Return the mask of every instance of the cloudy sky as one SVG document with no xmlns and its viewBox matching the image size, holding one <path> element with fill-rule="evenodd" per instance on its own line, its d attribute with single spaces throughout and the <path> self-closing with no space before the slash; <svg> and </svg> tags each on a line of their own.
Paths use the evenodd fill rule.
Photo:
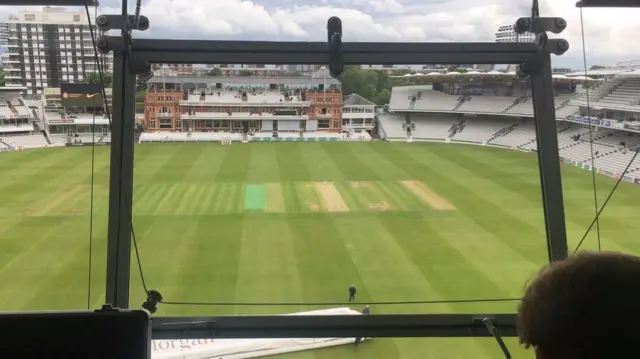
<svg viewBox="0 0 640 359">
<path fill-rule="evenodd" d="M 142 13 L 150 19 L 151 29 L 136 36 L 160 38 L 207 39 L 236 39 L 294 41 L 322 41 L 326 39 L 326 21 L 331 16 L 338 16 L 343 20 L 344 41 L 493 41 L 496 28 L 502 24 L 512 24 L 519 16 L 527 16 L 530 12 L 530 0 L 282 0 L 143 0 Z M 640 60 L 640 9 L 584 9 L 584 27 L 587 50 L 588 64 L 614 64 L 621 61 Z M 561 36 L 570 42 L 571 50 L 563 56 L 554 58 L 554 66 L 582 68 L 582 56 L 580 12 L 574 7 L 576 0 L 539 0 L 542 16 L 561 16 L 567 20 L 568 28 Z M 101 0 L 100 13 L 119 13 L 120 0 Z M 0 17 L 4 19 L 10 13 L 22 9 L 0 6 Z M 128 0 L 132 12 L 134 0 Z"/>
</svg>

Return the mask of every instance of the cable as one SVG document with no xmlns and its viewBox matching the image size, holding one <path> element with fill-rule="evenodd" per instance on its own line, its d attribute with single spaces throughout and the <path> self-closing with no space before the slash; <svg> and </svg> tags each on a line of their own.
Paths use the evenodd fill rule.
<svg viewBox="0 0 640 359">
<path fill-rule="evenodd" d="M 601 251 L 601 247 L 600 224 L 598 214 L 598 203 L 596 179 L 596 175 L 594 170 L 595 166 L 595 161 L 593 147 L 593 128 L 594 126 L 591 122 L 591 109 L 589 95 L 589 84 L 586 82 L 588 70 L 587 66 L 586 49 L 582 8 L 580 8 L 580 18 L 582 41 L 584 72 L 586 87 L 587 117 L 589 120 L 589 137 L 590 151 L 591 169 L 594 205 L 594 210 L 596 221 L 596 226 L 598 251 Z"/>
<path fill-rule="evenodd" d="M 473 299 L 451 300 L 434 300 L 412 301 L 393 301 L 371 302 L 363 302 L 359 303 L 355 302 L 288 302 L 238 302 L 191 302 L 169 301 L 163 301 L 162 305 L 169 305 L 204 306 L 339 306 L 357 304 L 366 304 L 379 306 L 384 305 L 399 305 L 422 304 L 447 304 L 470 303 L 508 302 L 520 301 L 522 298 L 500 298 L 496 299 Z"/>
<path fill-rule="evenodd" d="M 88 277 L 87 302 L 87 309 L 91 310 L 91 295 L 92 273 L 92 259 L 93 239 L 94 209 L 94 193 L 95 161 L 95 106 L 95 93 L 93 98 L 92 135 L 91 165 L 90 194 L 90 213 L 89 236 L 89 249 L 88 268 L 89 266 Z M 94 12 L 97 16 L 97 5 Z M 95 46 L 93 51 L 96 51 Z"/>
<path fill-rule="evenodd" d="M 95 157 L 95 96 L 94 94 L 93 101 L 92 134 L 91 166 L 90 189 L 90 212 L 89 235 L 89 250 L 88 267 L 89 265 L 87 296 L 87 309 L 90 310 L 91 308 L 91 294 L 92 272 L 93 227 L 94 219 L 94 193 Z"/>
<path fill-rule="evenodd" d="M 94 55 L 97 65 L 98 73 L 101 84 L 101 90 L 104 101 L 104 105 L 110 128 L 112 130 L 112 122 L 111 115 L 108 103 L 106 100 L 106 85 L 104 80 L 103 65 L 99 58 L 97 44 L 89 9 L 89 0 L 85 0 L 85 9 L 90 31 L 91 38 L 94 49 Z M 144 275 L 140 258 L 133 222 L 132 213 L 131 213 L 129 218 L 131 231 L 131 235 L 137 262 L 139 272 L 143 288 L 145 292 L 145 296 L 147 296 L 149 292 Z M 128 206 L 127 199 L 120 193 L 121 198 L 125 201 L 125 205 Z M 122 175 L 119 179 L 120 183 L 120 188 L 122 188 Z M 121 167 L 123 162 L 121 157 L 119 165 Z"/>
<path fill-rule="evenodd" d="M 602 206 L 598 212 L 583 236 L 579 242 L 577 246 L 573 252 L 575 255 L 585 240 L 588 234 L 592 228 L 613 195 L 622 181 L 624 177 L 640 152 L 640 147 L 639 145 L 637 149 L 624 170 L 620 175 L 611 191 L 605 200 Z"/>
</svg>

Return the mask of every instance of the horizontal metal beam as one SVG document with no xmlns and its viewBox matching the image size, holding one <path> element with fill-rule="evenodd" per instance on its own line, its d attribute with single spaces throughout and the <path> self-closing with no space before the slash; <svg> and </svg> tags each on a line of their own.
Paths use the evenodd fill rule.
<svg viewBox="0 0 640 359">
<path fill-rule="evenodd" d="M 98 0 L 0 0 L 0 5 L 5 6 L 84 6 L 99 6 Z"/>
<path fill-rule="evenodd" d="M 256 41 L 219 41 L 132 39 L 131 58 L 133 62 L 166 63 L 222 63 L 233 64 L 250 62 L 255 63 L 284 64 L 327 64 L 330 59 L 328 44 L 324 42 L 278 42 Z M 402 43 L 348 42 L 342 44 L 343 60 L 346 65 L 357 64 L 520 64 L 524 62 L 535 62 L 539 60 L 542 49 L 538 44 L 532 43 Z M 108 37 L 109 47 L 118 46 L 121 41 L 119 37 Z"/>
<path fill-rule="evenodd" d="M 374 315 L 368 316 L 358 315 L 318 316 L 247 316 L 225 317 L 160 317 L 152 318 L 153 339 L 193 339 L 234 338 L 340 338 L 363 337 L 438 337 L 442 338 L 477 337 L 491 337 L 482 320 L 488 317 L 503 337 L 517 337 L 515 314 L 437 314 L 435 315 Z"/>
<path fill-rule="evenodd" d="M 640 0 L 581 0 L 575 5 L 578 7 L 587 8 L 591 7 L 598 8 L 640 8 Z"/>
</svg>

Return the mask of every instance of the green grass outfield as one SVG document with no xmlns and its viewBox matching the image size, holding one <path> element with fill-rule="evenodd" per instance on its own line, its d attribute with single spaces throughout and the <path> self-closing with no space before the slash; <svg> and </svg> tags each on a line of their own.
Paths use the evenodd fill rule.
<svg viewBox="0 0 640 359">
<path fill-rule="evenodd" d="M 536 155 L 500 149 L 452 144 L 416 144 L 373 142 L 357 143 L 198 144 L 144 144 L 136 147 L 134 221 L 147 283 L 172 301 L 275 302 L 338 302 L 347 300 L 347 286 L 353 282 L 358 288 L 358 311 L 369 302 L 519 297 L 526 280 L 547 260 Z M 77 309 L 87 308 L 87 284 L 91 148 L 57 148 L 0 154 L 0 310 Z M 287 355 L 296 359 L 375 358 L 494 358 L 502 356 L 493 339 L 450 340 L 404 339 L 376 339 L 359 347 L 351 346 Z M 623 182 L 601 218 L 602 249 L 640 253 L 638 210 L 640 193 L 634 186 Z M 109 148 L 96 148 L 94 250 L 90 306 L 98 307 L 104 299 L 104 291 Z M 591 177 L 588 171 L 563 166 L 568 234 L 571 246 L 575 246 L 594 215 Z M 500 303 L 373 306 L 373 313 L 439 313 L 514 312 L 516 303 Z M 251 307 L 180 307 L 164 305 L 158 315 L 197 315 L 283 313 L 322 308 L 313 306 Z M 139 276 L 132 265 L 132 306 L 142 303 L 144 295 Z M 616 181 L 598 176 L 601 203 Z M 591 234 L 582 248 L 597 249 L 596 236 Z M 513 352 L 523 358 L 515 341 L 508 341 Z"/>
</svg>

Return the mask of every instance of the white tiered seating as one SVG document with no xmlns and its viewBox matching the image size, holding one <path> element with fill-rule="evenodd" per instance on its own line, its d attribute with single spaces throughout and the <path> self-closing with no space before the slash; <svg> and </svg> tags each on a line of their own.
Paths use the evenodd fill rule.
<svg viewBox="0 0 640 359">
<path fill-rule="evenodd" d="M 18 115 L 25 116 L 30 116 L 32 115 L 30 110 L 27 107 L 23 106 L 15 106 L 16 111 L 17 109 Z"/>
<path fill-rule="evenodd" d="M 511 105 L 516 98 L 514 97 L 484 95 L 482 96 L 472 96 L 470 100 L 465 101 L 462 105 L 458 110 L 462 112 L 477 113 L 500 113 L 506 108 Z"/>
<path fill-rule="evenodd" d="M 604 144 L 615 148 L 620 147 L 620 142 L 625 142 L 626 147 L 631 148 L 640 145 L 640 135 L 632 133 L 614 132 L 612 135 L 598 140 L 596 142 Z"/>
<path fill-rule="evenodd" d="M 402 124 L 405 123 L 405 119 L 403 115 L 398 115 L 387 114 L 383 115 L 378 115 L 378 122 L 382 129 L 385 138 L 392 139 L 406 138 L 406 130 L 402 128 Z"/>
<path fill-rule="evenodd" d="M 405 110 L 409 109 L 412 97 L 417 95 L 418 91 L 413 87 L 393 87 L 389 105 L 389 108 L 392 110 L 396 109 L 399 110 Z"/>
<path fill-rule="evenodd" d="M 488 141 L 493 134 L 513 123 L 513 121 L 502 120 L 498 119 L 481 119 L 479 120 L 469 119 L 466 120 L 464 129 L 453 136 L 452 140 L 456 141 L 477 142 L 481 142 Z"/>
<path fill-rule="evenodd" d="M 533 102 L 532 98 L 529 97 L 522 101 L 508 110 L 506 113 L 510 115 L 531 116 L 533 116 L 534 113 L 533 108 Z"/>
<path fill-rule="evenodd" d="M 440 116 L 433 114 L 429 115 L 411 115 L 411 121 L 415 123 L 416 130 L 413 133 L 413 139 L 425 139 L 444 140 L 449 136 L 452 125 L 458 122 L 456 117 L 446 115 Z"/>
<path fill-rule="evenodd" d="M 619 86 L 615 87 L 613 91 L 599 100 L 598 102 L 602 104 L 619 105 L 637 105 L 640 98 L 640 78 L 629 78 L 620 84 Z"/>
<path fill-rule="evenodd" d="M 490 144 L 491 144 L 509 147 L 517 147 L 528 143 L 535 138 L 535 129 L 533 121 L 523 121 L 525 122 L 518 123 L 514 129 L 506 135 L 498 137 L 491 141 Z"/>
<path fill-rule="evenodd" d="M 566 119 L 568 115 L 573 115 L 578 112 L 579 109 L 578 106 L 567 104 L 567 105 L 560 107 L 556 109 L 556 118 L 559 119 Z"/>
<path fill-rule="evenodd" d="M 14 115 L 11 109 L 5 104 L 0 104 L 0 116 L 2 116 L 6 118 L 9 118 Z"/>
<path fill-rule="evenodd" d="M 458 95 L 451 95 L 432 90 L 420 90 L 417 95 L 413 109 L 417 110 L 440 111 L 452 111 L 460 101 Z"/>
<path fill-rule="evenodd" d="M 37 135 L 3 135 L 2 138 L 3 142 L 7 143 L 14 147 L 21 146 L 26 149 L 35 148 L 41 148 L 49 146 L 43 135 L 39 134 Z"/>
</svg>

